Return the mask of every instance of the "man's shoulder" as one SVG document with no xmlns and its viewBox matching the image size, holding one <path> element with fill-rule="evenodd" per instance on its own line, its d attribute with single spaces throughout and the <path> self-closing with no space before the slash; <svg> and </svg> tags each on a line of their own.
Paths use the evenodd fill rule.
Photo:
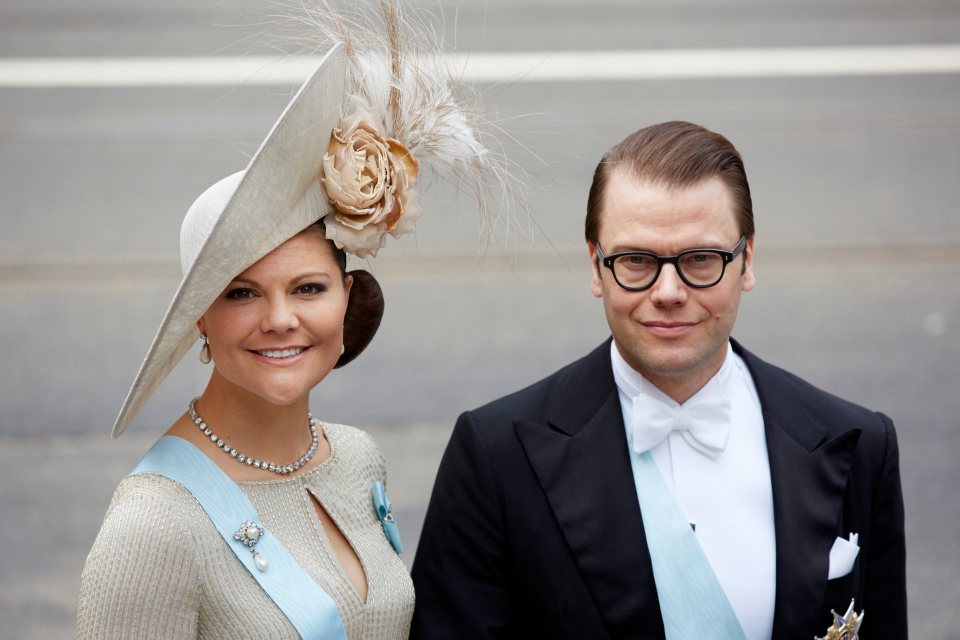
<svg viewBox="0 0 960 640">
<path fill-rule="evenodd" d="M 572 401 L 574 395 L 582 403 L 591 404 L 592 390 L 615 389 L 609 357 L 609 339 L 588 354 L 562 367 L 551 374 L 528 386 L 485 404 L 466 413 L 474 420 L 485 425 L 511 425 L 518 420 L 540 421 L 560 409 L 560 405 Z"/>
<path fill-rule="evenodd" d="M 810 415 L 823 425 L 844 429 L 854 426 L 869 431 L 884 430 L 890 423 L 889 419 L 882 414 L 823 389 L 797 375 L 764 360 L 753 354 L 737 343 L 734 343 L 736 351 L 746 362 L 765 409 L 778 406 L 781 402 L 799 401 Z"/>
</svg>

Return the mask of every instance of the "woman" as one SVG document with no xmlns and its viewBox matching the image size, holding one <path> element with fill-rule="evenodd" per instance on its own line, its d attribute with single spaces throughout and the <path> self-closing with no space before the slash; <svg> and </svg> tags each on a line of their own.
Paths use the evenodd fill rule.
<svg viewBox="0 0 960 640">
<path fill-rule="evenodd" d="M 368 435 L 354 428 L 315 420 L 308 412 L 309 392 L 335 368 L 350 362 L 368 345 L 379 324 L 384 305 L 379 286 L 367 271 L 346 271 L 347 255 L 374 256 L 388 235 L 410 232 L 419 213 L 414 187 L 421 159 L 435 158 L 475 177 L 498 168 L 480 145 L 446 77 L 422 55 L 407 60 L 398 49 L 404 37 L 356 39 L 335 17 L 327 16 L 347 46 L 334 46 L 295 96 L 246 169 L 213 185 L 190 207 L 181 230 L 182 281 L 115 424 L 114 436 L 121 434 L 176 363 L 201 338 L 200 360 L 213 365 L 209 382 L 116 491 L 83 572 L 77 632 L 81 638 L 148 637 L 179 638 L 406 638 L 413 609 L 413 587 L 399 555 L 402 547 L 385 493 L 385 468 L 381 454 Z M 394 7 L 386 4 L 382 23 L 394 36 L 403 26 Z"/>
<path fill-rule="evenodd" d="M 365 272 L 345 273 L 346 255 L 325 238 L 322 223 L 302 231 L 237 276 L 196 323 L 215 367 L 206 388 L 166 433 L 192 443 L 239 486 L 255 508 L 261 525 L 273 533 L 335 602 L 348 638 L 404 638 L 413 608 L 413 589 L 404 565 L 386 537 L 372 503 L 371 486 L 386 479 L 383 459 L 369 436 L 354 428 L 308 420 L 309 391 L 340 362 L 354 358 L 372 335 L 383 304 L 375 280 Z M 297 630 L 239 562 L 190 492 L 177 482 L 154 473 L 137 473 L 126 478 L 119 486 L 84 571 L 78 630 L 80 637 L 156 637 L 171 638 L 298 637 Z M 245 461 L 300 466 L 286 475 Z M 227 452 L 204 432 L 208 430 L 230 446 Z M 349 326 L 348 307 L 361 326 Z M 202 432 L 194 422 L 198 417 L 207 427 Z M 272 555 L 264 553 L 268 569 Z"/>
</svg>

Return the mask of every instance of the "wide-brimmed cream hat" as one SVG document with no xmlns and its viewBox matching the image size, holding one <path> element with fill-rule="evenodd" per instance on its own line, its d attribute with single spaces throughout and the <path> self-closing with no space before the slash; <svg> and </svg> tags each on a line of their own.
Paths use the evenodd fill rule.
<svg viewBox="0 0 960 640">
<path fill-rule="evenodd" d="M 504 185 L 506 159 L 481 143 L 479 110 L 462 99 L 432 31 L 403 15 L 398 0 L 382 0 L 356 6 L 347 21 L 328 4 L 309 9 L 308 17 L 321 42 L 334 43 L 305 83 L 301 86 L 246 167 L 208 188 L 189 209 L 181 228 L 180 249 L 183 277 L 115 422 L 112 436 L 120 436 L 166 377 L 200 336 L 196 323 L 232 279 L 304 229 L 323 218 L 326 237 L 342 250 L 361 258 L 375 255 L 388 238 L 412 232 L 420 211 L 416 188 L 422 160 L 432 163 L 434 169 L 464 181 L 477 197 L 481 216 L 489 212 L 482 187 L 488 183 Z"/>
<path fill-rule="evenodd" d="M 342 47 L 338 45 L 330 50 L 292 99 L 244 170 L 221 180 L 205 191 L 190 208 L 183 222 L 180 242 L 183 277 L 113 427 L 113 438 L 121 435 L 156 389 L 200 336 L 196 323 L 232 279 L 289 239 L 330 213 L 332 209 L 318 176 L 332 131 L 341 122 L 346 79 L 346 62 Z"/>
</svg>

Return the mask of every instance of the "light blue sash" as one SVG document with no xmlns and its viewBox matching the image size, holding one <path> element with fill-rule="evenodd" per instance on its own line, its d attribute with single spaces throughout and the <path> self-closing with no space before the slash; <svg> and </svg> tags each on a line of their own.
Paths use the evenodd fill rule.
<svg viewBox="0 0 960 640">
<path fill-rule="evenodd" d="M 182 485 L 196 498 L 237 558 L 291 622 L 304 640 L 346 640 L 347 636 L 336 605 L 326 592 L 311 578 L 269 531 L 265 530 L 254 548 L 268 560 L 268 568 L 263 572 L 256 567 L 251 551 L 241 541 L 233 539 L 235 534 L 245 520 L 262 525 L 252 504 L 239 487 L 212 461 L 196 447 L 182 438 L 168 436 L 160 439 L 147 453 L 130 474 L 146 472 L 162 475 Z"/>
<path fill-rule="evenodd" d="M 633 472 L 667 640 L 745 640 L 745 635 L 733 609 L 707 559 L 690 525 L 665 482 L 649 451 L 638 455 L 628 444 Z M 629 427 L 631 418 L 627 407 L 623 407 L 625 425 Z"/>
</svg>

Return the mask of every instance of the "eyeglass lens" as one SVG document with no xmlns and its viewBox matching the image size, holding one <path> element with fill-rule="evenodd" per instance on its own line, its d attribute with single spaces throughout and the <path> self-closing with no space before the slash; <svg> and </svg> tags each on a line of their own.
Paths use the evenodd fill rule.
<svg viewBox="0 0 960 640">
<path fill-rule="evenodd" d="M 698 286 L 711 286 L 721 279 L 725 266 L 723 257 L 718 253 L 704 250 L 681 253 L 674 263 L 683 279 L 689 283 Z M 619 283 L 624 287 L 639 288 L 649 286 L 657 277 L 659 270 L 657 257 L 651 254 L 634 253 L 618 256 L 613 263 L 614 273 Z"/>
</svg>

